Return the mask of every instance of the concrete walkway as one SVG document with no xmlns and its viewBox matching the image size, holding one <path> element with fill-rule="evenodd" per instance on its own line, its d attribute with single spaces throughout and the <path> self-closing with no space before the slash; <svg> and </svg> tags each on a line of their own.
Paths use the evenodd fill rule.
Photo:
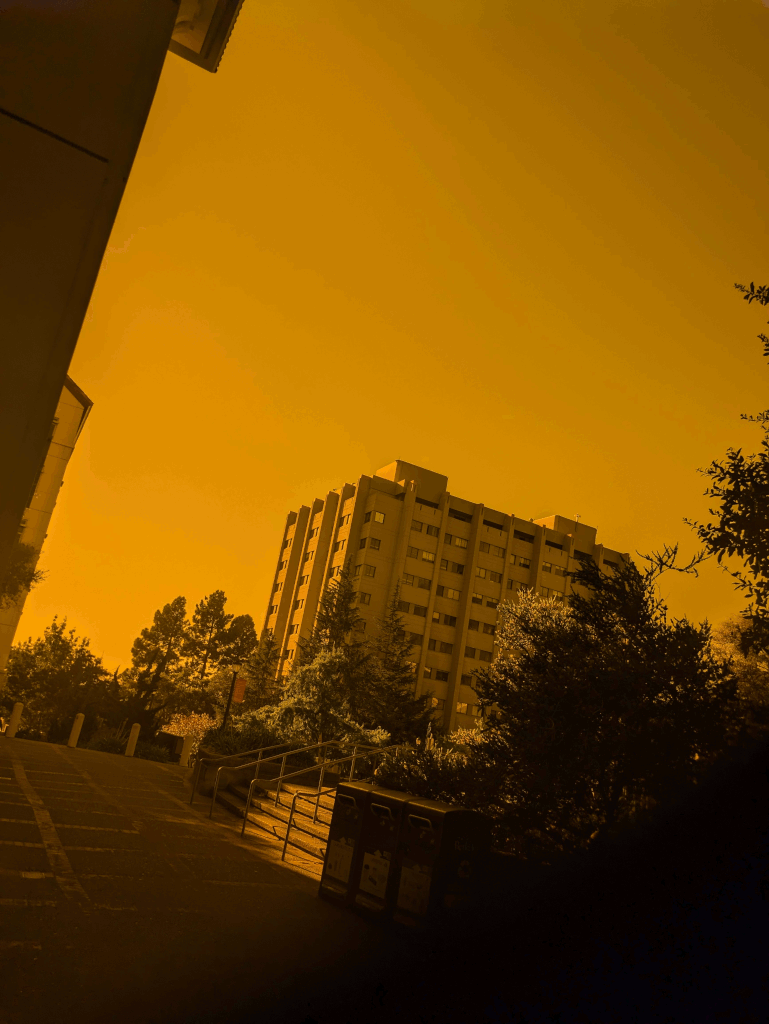
<svg viewBox="0 0 769 1024">
<path fill-rule="evenodd" d="M 312 1020 L 312 999 L 329 987 L 323 980 L 348 974 L 359 984 L 372 964 L 381 964 L 393 939 L 366 922 L 317 898 L 317 881 L 281 864 L 279 844 L 253 836 L 241 841 L 235 821 L 222 812 L 210 823 L 207 800 L 189 808 L 189 770 L 133 758 L 24 740 L 0 738 L 0 1024 L 132 1021 L 141 1024 L 242 1019 L 237 1015 L 247 1006 L 259 1006 L 259 1020 Z"/>
</svg>

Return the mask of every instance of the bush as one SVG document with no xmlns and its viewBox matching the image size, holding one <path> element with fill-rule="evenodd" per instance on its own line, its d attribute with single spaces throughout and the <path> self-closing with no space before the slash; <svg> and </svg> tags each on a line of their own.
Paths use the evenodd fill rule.
<svg viewBox="0 0 769 1024">
<path fill-rule="evenodd" d="M 225 730 L 213 729 L 206 733 L 200 745 L 222 755 L 229 755 L 241 753 L 284 742 L 283 738 L 263 723 L 255 719 L 244 723 L 239 727 L 228 726 Z"/>
<path fill-rule="evenodd" d="M 127 743 L 127 738 L 119 738 L 113 735 L 104 735 L 93 737 L 86 745 L 86 749 L 94 750 L 118 754 L 123 754 Z"/>
<path fill-rule="evenodd" d="M 150 742 L 144 742 L 140 741 L 136 743 L 135 756 L 144 759 L 158 762 L 169 763 L 171 760 L 170 752 L 164 747 Z"/>
</svg>

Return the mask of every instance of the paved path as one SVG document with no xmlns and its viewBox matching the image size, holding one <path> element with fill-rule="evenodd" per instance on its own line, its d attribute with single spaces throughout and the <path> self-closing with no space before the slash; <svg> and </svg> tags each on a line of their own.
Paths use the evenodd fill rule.
<svg viewBox="0 0 769 1024">
<path fill-rule="evenodd" d="M 103 753 L 0 736 L 0 1024 L 134 1021 L 138 1023 L 232 1019 L 245 1004 L 260 1006 L 260 1019 L 310 1020 L 312 999 L 332 970 L 364 977 L 367 964 L 381 962 L 389 942 L 381 931 L 317 898 L 317 882 L 281 864 L 279 844 L 255 837 L 241 840 L 233 820 L 208 821 L 206 801 L 190 809 L 186 769 Z M 222 1017 L 211 1016 L 215 1004 Z"/>
</svg>

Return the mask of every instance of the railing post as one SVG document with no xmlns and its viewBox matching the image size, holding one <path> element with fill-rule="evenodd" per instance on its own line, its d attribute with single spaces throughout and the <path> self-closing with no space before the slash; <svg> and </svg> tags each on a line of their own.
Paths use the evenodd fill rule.
<svg viewBox="0 0 769 1024">
<path fill-rule="evenodd" d="M 241 830 L 241 837 L 243 837 L 245 833 L 245 829 L 251 804 L 254 781 L 253 779 L 249 786 L 249 787 L 244 814 L 243 824 Z"/>
<path fill-rule="evenodd" d="M 133 758 L 140 730 L 140 724 L 134 723 L 131 728 L 127 745 L 125 752 L 125 756 Z"/>
<path fill-rule="evenodd" d="M 285 772 L 285 766 L 287 757 L 287 753 L 283 755 L 281 766 L 281 770 L 280 775 L 277 781 L 276 790 L 276 795 L 275 799 L 274 806 L 278 805 L 280 791 L 281 789 L 281 781 L 282 777 Z"/>
<path fill-rule="evenodd" d="M 77 747 L 79 737 L 84 720 L 84 713 L 78 713 L 75 717 L 72 725 L 70 734 L 67 745 L 68 747 L 73 748 Z"/>
<path fill-rule="evenodd" d="M 323 787 L 323 782 L 325 770 L 325 761 L 321 767 L 318 788 L 318 793 L 316 797 L 315 806 L 313 817 L 313 823 L 317 822 L 317 816 L 318 812 L 320 795 Z"/>
<path fill-rule="evenodd" d="M 352 759 L 348 781 L 352 781 L 354 772 L 356 758 L 357 756 L 358 745 L 356 744 L 354 747 Z"/>
<path fill-rule="evenodd" d="M 5 734 L 9 738 L 14 738 L 20 723 L 24 705 L 23 703 L 17 702 L 14 705 Z"/>
<path fill-rule="evenodd" d="M 212 814 L 218 788 L 220 773 L 222 766 L 220 766 L 216 771 L 214 787 L 213 787 L 211 804 L 209 814 L 209 818 L 212 818 Z"/>
<path fill-rule="evenodd" d="M 260 763 L 262 756 L 262 752 L 260 749 L 258 753 L 257 763 L 254 774 L 253 778 L 254 780 L 258 779 L 259 772 L 260 768 Z"/>
<path fill-rule="evenodd" d="M 289 839 L 289 835 L 292 824 L 297 798 L 300 794 L 295 794 L 292 803 L 283 846 L 281 858 L 282 862 L 284 860 Z"/>
</svg>

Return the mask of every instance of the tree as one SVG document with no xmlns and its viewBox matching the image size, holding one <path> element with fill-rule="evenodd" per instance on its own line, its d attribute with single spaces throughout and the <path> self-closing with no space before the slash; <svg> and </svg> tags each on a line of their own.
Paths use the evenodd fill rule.
<svg viewBox="0 0 769 1024">
<path fill-rule="evenodd" d="M 686 523 L 695 529 L 705 548 L 734 579 L 736 588 L 744 592 L 751 603 L 742 613 L 750 627 L 740 633 L 744 653 L 751 649 L 769 653 L 769 410 L 753 415 L 742 414 L 741 418 L 759 424 L 764 432 L 759 452 L 745 457 L 740 449 L 729 448 L 724 459 L 713 461 L 710 466 L 698 471 L 712 481 L 704 495 L 717 499 L 721 505 L 708 511 L 716 520 L 703 525 L 685 518 Z M 769 304 L 769 286 L 755 287 L 753 281 L 749 286 L 734 284 L 749 304 L 756 300 L 762 306 Z M 744 569 L 733 571 L 723 564 L 724 557 L 736 557 L 743 559 Z M 769 359 L 769 336 L 758 334 L 764 345 L 763 355 Z"/>
<path fill-rule="evenodd" d="M 205 689 L 208 671 L 217 667 L 228 642 L 227 628 L 235 617 L 223 611 L 227 600 L 223 591 L 217 590 L 196 605 L 188 631 L 183 653 L 188 658 L 192 676 L 198 680 L 201 689 Z"/>
<path fill-rule="evenodd" d="M 414 696 L 416 667 L 412 661 L 412 644 L 406 633 L 403 620 L 398 611 L 399 591 L 397 587 L 384 616 L 378 623 L 378 631 L 371 641 L 370 648 L 373 660 L 373 681 L 371 697 L 371 712 L 378 724 L 390 734 L 393 742 L 403 742 L 425 734 L 432 720 L 432 693 L 418 697 Z"/>
<path fill-rule="evenodd" d="M 507 847 L 520 855 L 545 860 L 586 846 L 649 802 L 661 799 L 673 787 L 688 784 L 725 749 L 735 712 L 736 686 L 730 670 L 711 652 L 709 624 L 696 626 L 685 619 L 668 621 L 666 607 L 656 595 L 656 580 L 665 570 L 693 571 L 701 556 L 682 569 L 675 565 L 676 548 L 649 556 L 643 573 L 630 561 L 614 573 L 603 574 L 590 559 L 571 575 L 590 595 L 573 596 L 569 607 L 527 593 L 513 606 L 502 606 L 497 634 L 501 654 L 490 668 L 478 674 L 476 688 L 488 719 L 479 741 L 471 746 L 470 760 L 484 776 L 485 800 Z"/>
<path fill-rule="evenodd" d="M 280 734 L 296 739 L 306 744 L 331 740 L 377 744 L 387 742 L 387 734 L 379 729 L 368 729 L 354 718 L 347 681 L 348 663 L 344 649 L 334 648 L 320 651 L 310 663 L 302 665 L 290 676 L 279 704 L 264 708 L 259 716 Z"/>
<path fill-rule="evenodd" d="M 45 739 L 59 739 L 68 735 L 75 715 L 81 712 L 85 714 L 84 736 L 96 725 L 109 695 L 110 674 L 106 672 L 100 659 L 91 652 L 88 637 L 78 637 L 74 629 L 67 630 L 67 620 L 55 618 L 42 637 L 12 646 L 8 663 L 8 681 L 3 696 L 3 705 L 10 707 L 17 701 L 24 704 L 24 726 Z"/>
<path fill-rule="evenodd" d="M 258 709 L 274 701 L 279 691 L 276 681 L 276 676 L 280 649 L 278 643 L 270 629 L 264 628 L 257 645 L 245 663 L 244 674 L 248 682 L 242 707 L 243 713 Z"/>
<path fill-rule="evenodd" d="M 35 568 L 38 553 L 32 545 L 19 542 L 12 548 L 9 564 L 0 582 L 0 608 L 8 607 L 24 596 L 36 585 L 44 579 L 45 572 Z"/>
<path fill-rule="evenodd" d="M 712 647 L 716 656 L 727 663 L 736 679 L 738 696 L 740 703 L 740 716 L 735 728 L 738 733 L 755 740 L 769 735 L 769 658 L 765 650 L 753 648 L 745 637 L 751 633 L 750 621 L 742 616 L 735 616 L 713 628 Z"/>
</svg>

